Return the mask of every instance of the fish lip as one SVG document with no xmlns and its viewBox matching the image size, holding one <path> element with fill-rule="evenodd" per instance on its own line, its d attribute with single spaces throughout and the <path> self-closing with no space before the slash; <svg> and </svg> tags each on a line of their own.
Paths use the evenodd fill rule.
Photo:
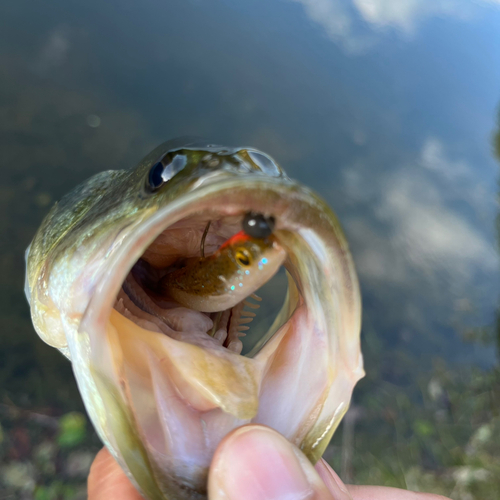
<svg viewBox="0 0 500 500">
<path fill-rule="evenodd" d="M 110 262 L 96 284 L 87 307 L 82 317 L 79 332 L 90 332 L 104 327 L 113 306 L 114 301 L 124 280 L 133 265 L 137 261 L 144 251 L 162 231 L 187 215 L 198 212 L 200 208 L 195 208 L 191 211 L 188 207 L 195 206 L 201 196 L 215 196 L 225 187 L 243 187 L 246 192 L 259 191 L 262 187 L 293 190 L 302 189 L 299 185 L 285 178 L 273 178 L 256 174 L 234 176 L 221 174 L 204 182 L 200 179 L 191 185 L 188 192 L 167 203 L 147 216 L 139 219 L 129 225 L 128 231 L 121 231 L 122 235 L 116 238 L 108 252 L 107 260 Z M 255 207 L 236 207 L 236 202 L 231 211 L 225 207 L 220 207 L 220 211 L 226 215 L 236 215 Z M 181 213 L 170 220 L 169 216 L 177 212 Z M 117 272 L 117 268 L 121 268 L 123 272 Z"/>
<path fill-rule="evenodd" d="M 25 273 L 24 286 L 24 291 L 26 299 L 29 305 L 31 302 L 31 290 L 29 284 L 29 277 L 28 272 Z M 31 243 L 30 243 L 25 251 L 25 260 L 27 266 L 28 260 L 28 259 L 31 247 Z"/>
<path fill-rule="evenodd" d="M 321 316 L 320 321 L 325 324 L 331 319 L 324 310 L 338 305 L 343 315 L 342 321 L 347 332 L 340 332 L 335 340 L 328 338 L 326 348 L 334 353 L 334 359 L 341 362 L 329 371 L 328 378 L 333 388 L 325 397 L 321 406 L 309 422 L 312 428 L 317 426 L 313 422 L 320 422 L 321 433 L 307 432 L 297 443 L 311 460 L 315 461 L 322 453 L 338 423 L 339 416 L 347 409 L 353 386 L 364 375 L 359 343 L 360 319 L 360 304 L 358 284 L 349 252 L 342 231 L 329 207 L 308 189 L 288 179 L 240 174 L 236 176 L 220 177 L 188 191 L 172 201 L 165 200 L 164 205 L 149 211 L 135 221 L 113 244 L 108 253 L 103 272 L 99 277 L 79 326 L 79 332 L 90 337 L 90 359 L 94 348 L 98 348 L 99 337 L 104 334 L 117 295 L 128 272 L 144 251 L 162 231 L 179 220 L 207 209 L 215 209 L 222 215 L 239 215 L 251 210 L 261 210 L 264 205 L 267 212 L 276 216 L 277 230 L 288 229 L 302 239 L 310 250 L 311 258 L 319 261 L 323 258 L 333 260 L 338 258 L 338 265 L 329 269 L 326 279 L 338 276 L 338 281 L 332 288 L 332 295 L 340 304 L 324 304 L 317 294 L 308 302 L 312 315 Z M 331 391 L 341 394 L 342 401 L 335 407 L 327 406 Z M 313 293 L 303 282 L 305 295 Z M 334 256 L 324 256 L 321 252 L 336 252 Z"/>
</svg>

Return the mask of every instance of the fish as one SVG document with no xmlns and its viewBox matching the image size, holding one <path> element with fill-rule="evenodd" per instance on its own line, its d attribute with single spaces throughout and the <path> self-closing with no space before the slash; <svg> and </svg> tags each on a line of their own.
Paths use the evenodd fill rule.
<svg viewBox="0 0 500 500">
<path fill-rule="evenodd" d="M 26 253 L 26 293 L 35 330 L 44 342 L 60 350 L 71 362 L 80 393 L 97 434 L 141 494 L 148 500 L 204 500 L 207 495 L 207 474 L 215 449 L 226 434 L 247 423 L 264 424 L 278 431 L 315 463 L 321 456 L 349 406 L 355 384 L 364 374 L 360 342 L 361 303 L 358 279 L 348 244 L 337 218 L 326 202 L 306 186 L 289 178 L 281 166 L 267 154 L 252 147 L 228 147 L 204 142 L 174 140 L 163 143 L 130 170 L 109 170 L 95 175 L 64 196 L 47 214 Z M 228 248 L 239 248 L 243 240 L 252 241 L 268 238 L 267 248 L 257 250 L 259 255 L 273 249 L 272 261 L 285 269 L 288 285 L 283 304 L 274 321 L 251 350 L 244 354 L 238 341 L 259 310 L 255 293 L 271 276 L 258 276 L 231 300 L 213 287 L 219 276 L 234 276 L 234 269 L 228 271 Z M 195 264 L 200 258 L 211 288 L 204 298 L 216 305 L 208 311 L 195 302 Z M 186 284 L 190 296 L 185 300 L 171 292 L 175 275 L 180 285 L 183 267 L 193 273 Z M 214 265 L 224 262 L 226 271 L 218 275 Z"/>
<path fill-rule="evenodd" d="M 269 280 L 276 274 L 286 257 L 286 253 L 273 235 L 263 238 L 256 238 L 247 234 L 242 230 L 226 241 L 215 253 L 208 257 L 193 258 L 182 267 L 167 274 L 160 280 L 159 287 L 162 293 L 171 297 L 178 303 L 195 310 L 205 312 L 217 312 L 227 310 L 235 306 Z"/>
</svg>

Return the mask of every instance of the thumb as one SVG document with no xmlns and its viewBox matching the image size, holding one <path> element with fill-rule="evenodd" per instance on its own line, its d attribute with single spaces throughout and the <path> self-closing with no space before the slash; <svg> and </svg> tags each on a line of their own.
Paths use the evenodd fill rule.
<svg viewBox="0 0 500 500">
<path fill-rule="evenodd" d="M 351 496 L 343 484 L 332 481 L 327 488 L 312 465 L 302 452 L 274 430 L 260 425 L 247 425 L 237 429 L 225 437 L 217 449 L 213 459 L 209 474 L 208 490 L 209 500 L 351 500 Z"/>
</svg>

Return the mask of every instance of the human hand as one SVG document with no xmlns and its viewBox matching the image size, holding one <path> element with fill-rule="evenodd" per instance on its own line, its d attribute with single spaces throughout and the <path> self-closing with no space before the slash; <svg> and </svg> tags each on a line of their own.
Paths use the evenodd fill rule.
<svg viewBox="0 0 500 500">
<path fill-rule="evenodd" d="M 256 425 L 248 425 L 237 429 L 224 438 L 217 449 L 210 468 L 208 486 L 209 500 L 448 500 L 441 496 L 376 486 L 346 486 L 324 460 L 320 460 L 314 467 L 302 453 L 277 432 L 267 427 Z M 88 480 L 88 500 L 143 500 L 108 451 L 104 448 L 97 455 L 92 466 Z"/>
</svg>

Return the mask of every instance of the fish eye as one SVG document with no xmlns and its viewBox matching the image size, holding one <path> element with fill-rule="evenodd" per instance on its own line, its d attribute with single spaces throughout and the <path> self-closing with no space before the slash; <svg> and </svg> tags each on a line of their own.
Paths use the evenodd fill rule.
<svg viewBox="0 0 500 500">
<path fill-rule="evenodd" d="M 148 180 L 148 184 L 151 189 L 154 190 L 158 189 L 164 182 L 162 178 L 162 175 L 164 168 L 163 164 L 160 162 L 158 162 L 152 166 L 149 172 Z"/>
<path fill-rule="evenodd" d="M 262 214 L 254 213 L 249 211 L 244 217 L 242 224 L 242 228 L 245 233 L 250 236 L 256 238 L 265 238 L 271 235 L 273 231 L 275 225 L 275 221 L 274 217 L 267 217 Z"/>
<path fill-rule="evenodd" d="M 241 265 L 245 267 L 251 266 L 252 262 L 252 256 L 248 250 L 244 248 L 240 248 L 236 250 L 235 255 L 236 261 Z"/>
<path fill-rule="evenodd" d="M 149 171 L 147 185 L 151 191 L 156 191 L 185 167 L 187 160 L 186 156 L 178 154 L 172 157 L 167 155 L 160 161 L 156 162 Z M 166 165 L 165 161 L 169 161 Z"/>
</svg>

